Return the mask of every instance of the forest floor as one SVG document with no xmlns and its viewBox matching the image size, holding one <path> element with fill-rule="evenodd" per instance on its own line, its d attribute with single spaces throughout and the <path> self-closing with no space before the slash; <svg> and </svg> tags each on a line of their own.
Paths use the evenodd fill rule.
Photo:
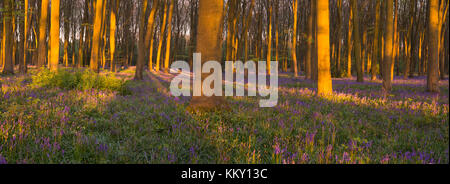
<svg viewBox="0 0 450 184">
<path fill-rule="evenodd" d="M 258 97 L 226 97 L 232 110 L 193 114 L 185 110 L 189 103 L 189 97 L 174 97 L 169 94 L 168 87 L 173 75 L 161 73 L 157 75 L 146 71 L 144 81 L 131 81 L 126 84 L 130 92 L 124 93 L 106 89 L 67 89 L 56 87 L 41 87 L 34 85 L 33 76 L 38 72 L 33 71 L 26 75 L 4 76 L 0 77 L 2 88 L 0 95 L 0 163 L 281 163 L 285 164 L 320 163 L 449 163 L 449 80 L 440 81 L 441 94 L 425 93 L 426 77 L 420 77 L 406 80 L 394 78 L 392 95 L 385 97 L 381 94 L 381 81 L 368 81 L 359 84 L 353 79 L 333 79 L 334 94 L 327 97 L 317 97 L 314 88 L 314 82 L 300 78 L 295 78 L 285 73 L 280 73 L 278 106 L 271 108 L 260 108 Z M 111 76 L 125 80 L 131 80 L 135 72 L 131 68 Z"/>
</svg>

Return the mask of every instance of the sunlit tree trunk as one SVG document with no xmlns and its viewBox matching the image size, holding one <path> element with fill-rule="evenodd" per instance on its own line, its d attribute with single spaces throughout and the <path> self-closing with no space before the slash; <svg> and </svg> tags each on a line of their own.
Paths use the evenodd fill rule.
<svg viewBox="0 0 450 184">
<path fill-rule="evenodd" d="M 6 46 L 5 47 L 6 43 L 6 16 L 3 16 L 1 19 L 1 20 L 3 24 L 2 29 L 1 27 L 2 31 L 2 35 L 1 33 L 2 38 L 1 40 L 1 44 L 0 49 L 1 47 L 0 54 L 0 69 L 2 69 L 4 65 L 5 54 Z"/>
<path fill-rule="evenodd" d="M 55 71 L 59 70 L 58 69 L 59 57 L 59 46 L 60 26 L 60 22 L 59 24 L 60 18 L 60 14 L 59 16 L 60 10 L 60 0 L 52 0 L 51 3 L 51 21 L 50 36 L 50 40 L 51 54 L 49 60 L 50 66 L 50 70 Z"/>
<path fill-rule="evenodd" d="M 115 58 L 116 40 L 115 38 L 116 34 L 116 15 L 119 3 L 119 0 L 112 0 L 111 3 L 110 22 L 110 45 L 110 70 L 111 72 L 115 72 Z"/>
<path fill-rule="evenodd" d="M 68 62 L 69 58 L 68 54 L 69 40 L 69 18 L 70 14 L 72 14 L 70 5 L 66 5 L 63 10 L 64 15 L 63 19 L 64 33 L 64 39 L 63 58 L 63 62 L 66 68 L 69 64 Z"/>
<path fill-rule="evenodd" d="M 149 61 L 148 68 L 149 66 L 149 71 L 153 70 L 153 53 L 154 31 L 154 27 L 155 15 L 158 9 L 159 1 L 160 0 L 153 0 L 152 9 L 150 13 L 147 24 L 147 31 L 145 37 L 145 43 L 150 45 L 145 47 L 150 49 L 148 51 L 149 57 Z"/>
<path fill-rule="evenodd" d="M 273 25 L 272 16 L 273 8 L 271 0 L 267 0 L 267 7 L 268 5 L 267 14 L 267 19 L 268 23 L 267 32 L 267 50 L 266 65 L 267 73 L 269 76 L 270 72 L 270 65 L 272 49 L 272 23 Z M 294 28 L 296 31 L 296 25 L 294 21 Z M 296 1 L 298 0 L 294 0 L 294 4 Z M 297 12 L 295 11 L 294 11 L 296 15 Z M 295 40 L 296 40 L 294 36 L 293 38 Z M 295 15 L 294 15 L 295 18 L 297 16 Z M 295 35 L 295 30 L 294 33 Z M 296 76 L 296 71 L 295 74 Z M 294 8 L 295 10 L 295 7 Z"/>
<path fill-rule="evenodd" d="M 231 61 L 232 59 L 232 36 L 233 28 L 232 24 L 235 13 L 234 14 L 235 9 L 234 7 L 236 4 L 236 0 L 229 0 L 227 3 L 228 15 L 227 22 L 227 26 L 226 45 L 226 59 L 227 61 Z"/>
<path fill-rule="evenodd" d="M 352 28 L 353 12 L 353 8 L 350 8 L 349 18 L 348 23 L 348 35 L 347 42 L 348 40 L 347 47 L 347 77 L 350 78 L 352 77 L 351 69 L 352 61 L 352 45 L 353 47 L 352 40 L 352 34 L 353 30 Z"/>
<path fill-rule="evenodd" d="M 445 30 L 443 30 L 443 28 L 445 21 L 447 17 L 448 7 L 448 0 L 447 3 L 445 10 L 444 7 L 444 1 L 441 1 L 441 3 L 439 13 L 439 22 L 438 24 L 439 28 L 438 32 L 439 36 L 439 45 L 438 49 L 439 55 L 439 67 L 440 79 L 442 79 L 442 81 L 445 77 L 445 60 L 444 55 L 445 57 L 444 48 L 444 35 Z"/>
<path fill-rule="evenodd" d="M 0 55 L 0 69 L 2 69 L 4 64 L 5 53 L 6 37 L 6 16 L 3 16 L 1 19 L 3 25 L 1 29 L 2 29 L 1 35 L 2 39 L 1 38 Z"/>
<path fill-rule="evenodd" d="M 332 84 L 330 68 L 330 41 L 329 36 L 330 38 L 329 23 L 329 0 L 317 0 L 317 39 L 318 49 L 317 47 L 318 55 L 318 94 L 322 95 L 324 94 L 328 94 L 332 93 Z"/>
<path fill-rule="evenodd" d="M 105 69 L 106 61 L 106 25 L 107 22 L 106 13 L 107 0 L 104 0 L 104 4 L 102 8 L 102 15 L 101 32 L 100 45 L 99 49 L 102 55 L 101 58 L 101 68 L 104 69 Z"/>
<path fill-rule="evenodd" d="M 222 57 L 221 56 L 221 42 L 219 39 L 222 32 L 223 0 L 200 0 L 199 8 L 198 25 L 197 45 L 196 52 L 201 53 L 201 60 L 202 64 L 208 61 L 220 61 Z M 214 96 L 210 97 L 202 96 L 193 96 L 189 106 L 193 110 L 208 111 L 227 108 L 225 98 L 221 96 Z M 203 73 L 201 77 L 202 81 L 212 73 Z"/>
<path fill-rule="evenodd" d="M 232 25 L 231 39 L 232 44 L 232 48 L 231 53 L 232 61 L 236 61 L 237 60 L 238 44 L 237 32 L 238 30 L 237 23 L 238 25 L 238 18 L 240 17 L 240 13 L 239 8 L 240 0 L 236 0 L 235 3 L 235 9 L 234 11 L 236 15 L 233 16 Z"/>
<path fill-rule="evenodd" d="M 439 92 L 438 79 L 439 81 L 438 70 L 438 61 L 439 53 L 438 49 L 439 39 L 439 30 L 438 26 L 439 20 L 439 0 L 429 0 L 429 9 L 428 14 L 429 12 L 428 29 L 428 45 L 429 49 L 428 53 L 429 53 L 428 67 L 427 86 L 427 90 L 431 92 Z"/>
<path fill-rule="evenodd" d="M 103 0 L 96 0 L 95 7 L 94 30 L 93 28 L 93 30 L 92 45 L 90 63 L 90 69 L 98 73 L 100 68 L 99 67 L 99 61 L 100 41 L 102 24 L 103 16 L 102 18 L 103 4 Z"/>
<path fill-rule="evenodd" d="M 378 70 L 377 64 L 381 63 L 379 62 L 380 56 L 379 58 L 379 53 L 380 27 L 380 15 L 381 1 L 376 1 L 375 18 L 375 26 L 373 46 L 373 57 L 371 65 L 371 80 L 376 80 L 377 76 L 377 68 Z"/>
<path fill-rule="evenodd" d="M 398 19 L 398 1 L 396 0 L 394 2 L 395 7 L 394 14 L 393 31 L 393 50 L 392 62 L 390 67 L 391 81 L 395 80 L 394 79 L 394 69 L 397 56 L 396 48 L 398 47 L 397 41 L 398 39 Z M 420 50 L 419 51 L 420 53 Z"/>
<path fill-rule="evenodd" d="M 393 42 L 393 0 L 387 0 L 387 4 L 385 32 L 384 56 L 383 67 L 383 92 L 387 94 L 391 91 L 391 76 L 390 72 L 391 72 L 392 57 L 393 47 L 392 48 Z"/>
<path fill-rule="evenodd" d="M 175 1 L 173 0 L 171 0 L 170 5 L 169 12 L 167 33 L 166 44 L 166 48 L 164 64 L 164 72 L 167 73 L 169 72 L 169 65 L 170 53 L 171 45 L 172 27 L 172 21 L 173 9 Z"/>
<path fill-rule="evenodd" d="M 37 67 L 42 67 L 46 64 L 45 63 L 47 56 L 47 48 L 46 37 L 47 39 L 46 33 L 48 17 L 48 8 L 49 0 L 42 0 L 41 3 L 41 11 L 40 15 L 39 28 L 38 55 Z"/>
<path fill-rule="evenodd" d="M 297 38 L 297 26 L 298 20 L 297 22 L 298 12 L 298 0 L 293 0 L 293 14 L 294 12 L 293 19 L 293 31 L 291 51 L 292 59 L 293 60 L 294 74 L 295 77 L 298 77 L 297 58 L 296 52 Z M 328 16 L 328 10 L 326 13 L 327 13 Z M 328 4 L 327 2 L 327 6 L 328 8 Z M 318 10 L 320 10 L 319 8 Z"/>
<path fill-rule="evenodd" d="M 160 30 L 160 36 L 158 46 L 156 62 L 156 71 L 159 71 L 160 69 L 160 62 L 162 47 L 163 42 L 165 33 L 166 21 L 167 17 L 168 3 L 166 2 L 165 1 L 164 6 L 163 19 Z"/>
<path fill-rule="evenodd" d="M 12 23 L 13 9 L 14 9 L 12 0 L 6 0 L 4 3 L 5 12 L 3 12 L 3 39 L 5 43 L 4 42 L 3 51 L 3 61 L 4 59 L 2 70 L 2 74 L 13 74 L 14 72 L 14 67 L 12 50 L 13 46 L 13 23 Z"/>
</svg>

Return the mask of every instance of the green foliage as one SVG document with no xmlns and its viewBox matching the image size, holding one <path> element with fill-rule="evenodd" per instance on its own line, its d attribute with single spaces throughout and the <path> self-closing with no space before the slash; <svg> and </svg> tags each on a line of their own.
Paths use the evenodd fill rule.
<svg viewBox="0 0 450 184">
<path fill-rule="evenodd" d="M 108 73 L 104 75 L 95 73 L 91 70 L 87 69 L 83 70 L 67 69 L 63 69 L 53 72 L 44 68 L 32 76 L 32 85 L 35 87 L 39 87 L 50 88 L 57 87 L 68 90 L 75 89 L 83 90 L 96 89 L 101 90 L 116 91 L 124 95 L 131 93 L 127 90 L 127 83 L 123 80 L 116 78 L 113 73 Z"/>
</svg>

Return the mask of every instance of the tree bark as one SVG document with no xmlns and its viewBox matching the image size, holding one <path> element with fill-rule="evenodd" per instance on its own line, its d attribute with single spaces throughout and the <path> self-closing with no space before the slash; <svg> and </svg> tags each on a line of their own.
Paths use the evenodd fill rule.
<svg viewBox="0 0 450 184">
<path fill-rule="evenodd" d="M 383 91 L 386 95 L 387 94 L 391 91 L 391 66 L 392 62 L 393 42 L 393 0 L 387 0 L 386 2 L 387 4 L 385 32 L 384 56 L 383 67 Z"/>
<path fill-rule="evenodd" d="M 354 52 L 356 64 L 357 76 L 357 82 L 364 82 L 363 69 L 362 64 L 363 66 L 363 63 L 361 57 L 361 43 L 359 25 L 359 16 L 357 0 L 351 0 L 352 4 L 353 20 L 354 41 L 353 43 L 354 47 Z"/>
<path fill-rule="evenodd" d="M 144 58 L 145 60 L 145 21 L 146 13 L 148 2 L 148 0 L 142 0 L 141 10 L 140 11 L 139 27 L 139 31 L 138 50 L 138 59 L 136 65 L 135 81 L 136 80 L 143 80 Z"/>
<path fill-rule="evenodd" d="M 294 76 L 297 77 L 298 77 L 298 73 L 297 58 L 296 50 L 297 40 L 297 28 L 298 20 L 297 22 L 298 14 L 298 0 L 293 0 L 293 31 L 292 42 L 291 53 L 293 61 L 294 72 Z M 327 4 L 328 6 L 328 3 Z"/>
<path fill-rule="evenodd" d="M 438 49 L 439 39 L 439 30 L 438 26 L 439 20 L 439 12 L 438 14 L 439 8 L 439 0 L 428 0 L 429 4 L 430 2 L 428 14 L 429 12 L 428 29 L 428 41 L 429 41 L 428 45 L 429 49 L 428 53 L 429 53 L 428 67 L 427 86 L 427 90 L 430 92 L 439 92 L 439 86 L 438 82 L 439 78 L 438 73 L 438 61 L 439 53 Z"/>
<path fill-rule="evenodd" d="M 318 94 L 321 95 L 332 94 L 332 84 L 330 68 L 330 41 L 329 36 L 330 38 L 329 23 L 329 0 L 317 0 L 317 22 L 318 26 L 317 27 L 318 61 Z"/>
<path fill-rule="evenodd" d="M 164 72 L 167 73 L 169 72 L 169 65 L 170 53 L 171 45 L 172 27 L 172 23 L 173 9 L 175 1 L 173 0 L 171 0 L 169 10 L 167 30 L 166 47 L 165 57 L 164 64 Z"/>
<path fill-rule="evenodd" d="M 99 62 L 100 40 L 102 24 L 103 16 L 102 18 L 103 4 L 103 0 L 96 0 L 95 11 L 94 25 L 92 41 L 92 45 L 90 63 L 90 67 L 93 71 L 98 73 L 100 70 L 99 66 Z"/>
<path fill-rule="evenodd" d="M 200 0 L 199 8 L 198 25 L 197 46 L 196 51 L 202 55 L 201 62 L 202 60 L 202 64 L 208 61 L 220 61 L 222 57 L 221 56 L 221 42 L 219 39 L 222 32 L 223 10 L 223 0 Z M 203 96 L 193 96 L 190 104 L 189 108 L 195 111 L 213 111 L 219 109 L 223 109 L 227 107 L 224 97 L 220 96 L 213 96 L 209 97 Z M 211 74 L 203 73 L 201 76 L 202 81 Z"/>
<path fill-rule="evenodd" d="M 167 15 L 168 6 L 166 5 L 169 3 L 165 2 L 164 4 L 163 19 L 160 30 L 160 34 L 158 46 L 156 62 L 156 67 L 155 69 L 158 73 L 160 69 L 160 62 L 162 47 L 163 41 L 164 39 Z"/>
<path fill-rule="evenodd" d="M 46 37 L 47 39 L 46 33 L 48 17 L 48 10 L 49 0 L 42 0 L 41 5 L 41 11 L 40 15 L 39 28 L 38 55 L 37 67 L 39 68 L 45 66 L 45 62 L 47 57 L 47 48 Z"/>
<path fill-rule="evenodd" d="M 51 3 L 51 19 L 50 38 L 51 54 L 49 60 L 50 66 L 50 70 L 55 71 L 59 70 L 58 69 L 59 57 L 59 44 L 60 26 L 60 22 L 59 24 L 60 18 L 60 14 L 59 16 L 60 8 L 60 0 L 52 0 Z"/>
<path fill-rule="evenodd" d="M 145 43 L 150 45 L 146 45 L 146 48 L 149 48 L 148 52 L 149 60 L 149 71 L 152 71 L 153 69 L 153 46 L 154 36 L 153 31 L 154 33 L 154 27 L 155 15 L 158 9 L 159 4 L 159 0 L 153 0 L 152 11 L 151 9 L 150 15 L 148 19 L 147 26 L 147 31 L 145 37 Z"/>
</svg>

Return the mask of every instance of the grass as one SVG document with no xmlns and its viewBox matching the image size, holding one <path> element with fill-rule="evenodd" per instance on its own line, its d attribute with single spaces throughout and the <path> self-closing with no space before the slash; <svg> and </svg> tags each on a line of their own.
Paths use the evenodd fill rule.
<svg viewBox="0 0 450 184">
<path fill-rule="evenodd" d="M 335 79 L 333 83 L 335 94 L 325 97 L 316 97 L 313 82 L 281 75 L 280 80 L 280 94 L 278 105 L 273 108 L 259 108 L 257 97 L 240 97 L 226 98 L 233 110 L 194 114 L 185 111 L 190 99 L 186 97 L 177 98 L 167 94 L 168 83 L 173 76 L 162 74 L 158 76 L 146 77 L 144 81 L 131 81 L 133 73 L 127 70 L 116 75 L 105 73 L 98 76 L 87 71 L 66 70 L 56 73 L 32 71 L 29 75 L 1 77 L 2 90 L 0 94 L 0 163 L 275 163 L 280 164 L 323 163 L 448 163 L 449 135 L 448 102 L 448 81 L 441 81 L 441 94 L 431 94 L 424 92 L 424 78 L 406 80 L 396 79 L 392 95 L 386 98 L 379 94 L 379 82 L 355 83 L 353 79 Z"/>
</svg>

